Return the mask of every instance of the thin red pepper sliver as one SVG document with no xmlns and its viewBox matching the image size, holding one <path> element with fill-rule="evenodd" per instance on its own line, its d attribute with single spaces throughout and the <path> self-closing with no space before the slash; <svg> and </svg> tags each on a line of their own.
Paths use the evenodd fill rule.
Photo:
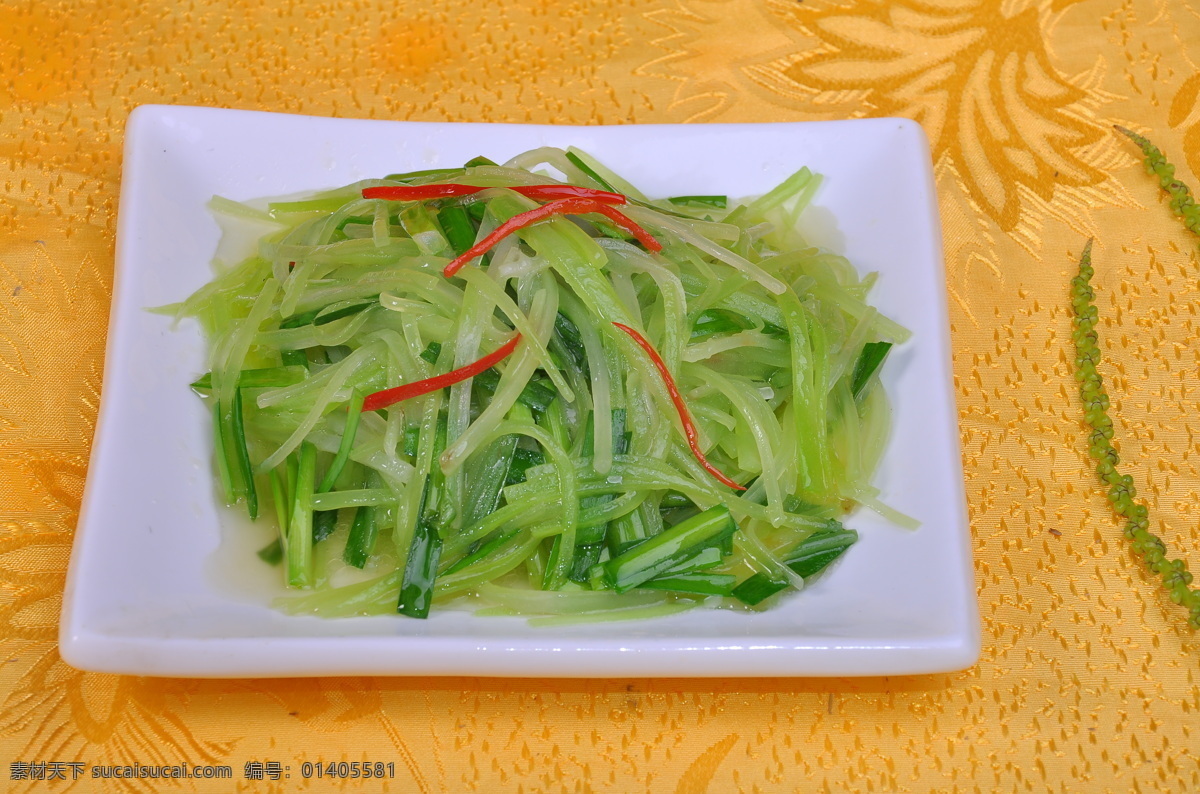
<svg viewBox="0 0 1200 794">
<path fill-rule="evenodd" d="M 447 373 L 419 381 L 372 393 L 365 398 L 362 409 L 364 412 L 377 410 L 400 402 L 445 388 L 475 376 L 494 366 L 513 352 L 521 338 L 519 332 L 501 347 L 476 361 Z"/>
<path fill-rule="evenodd" d="M 700 464 L 717 480 L 735 490 L 742 491 L 747 489 L 726 476 L 708 461 L 699 446 L 698 433 L 676 384 L 661 357 L 650 342 L 636 330 L 623 324 L 614 322 L 613 325 L 625 332 L 646 352 L 663 380 L 678 413 L 691 451 Z"/>
<path fill-rule="evenodd" d="M 658 252 L 662 250 L 662 245 L 646 230 L 626 215 L 610 206 L 600 205 L 594 211 L 604 215 L 630 233 L 649 250 L 653 252 Z"/>
<path fill-rule="evenodd" d="M 490 188 L 454 183 L 439 184 L 367 187 L 362 190 L 363 197 L 369 199 L 380 199 L 404 201 L 414 201 L 470 195 Z M 627 200 L 623 194 L 572 185 L 547 184 L 545 185 L 515 186 L 507 188 L 531 199 L 547 201 L 562 198 L 572 197 L 589 198 L 608 204 L 624 204 Z"/>
<path fill-rule="evenodd" d="M 657 240 L 635 222 L 613 207 L 591 198 L 579 197 L 568 197 L 545 204 L 512 217 L 447 265 L 443 272 L 446 277 L 451 277 L 472 260 L 485 253 L 510 234 L 545 219 L 559 215 L 595 213 L 603 214 L 631 233 L 652 251 L 660 251 L 662 247 Z"/>
<path fill-rule="evenodd" d="M 366 199 L 382 199 L 406 201 L 414 201 L 468 195 L 481 191 L 486 188 L 454 183 L 392 186 L 379 186 L 364 188 L 361 195 Z"/>
</svg>

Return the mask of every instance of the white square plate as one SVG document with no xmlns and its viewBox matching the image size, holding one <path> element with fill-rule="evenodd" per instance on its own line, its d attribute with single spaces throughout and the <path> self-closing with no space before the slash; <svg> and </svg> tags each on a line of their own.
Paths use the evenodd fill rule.
<svg viewBox="0 0 1200 794">
<path fill-rule="evenodd" d="M 919 125 L 899 119 L 779 124 L 579 127 L 392 122 L 336 119 L 189 107 L 145 106 L 132 113 L 127 129 L 117 240 L 115 286 L 100 415 L 67 585 L 61 632 L 61 655 L 76 667 L 127 674 L 214 677 L 362 674 L 531 676 L 803 676 L 894 675 L 949 671 L 974 665 L 981 646 L 952 381 L 940 227 L 927 141 Z M 205 205 L 215 193 L 239 200 L 330 187 L 392 172 L 457 165 L 480 153 L 499 161 L 541 145 L 581 146 L 653 196 L 703 193 L 760 194 L 805 164 L 827 177 L 804 221 L 810 240 L 850 257 L 861 272 L 879 271 L 875 305 L 915 332 L 911 342 L 894 350 L 882 374 L 894 407 L 894 435 L 876 482 L 887 501 L 923 522 L 919 531 L 900 530 L 865 512 L 852 519 L 862 539 L 828 575 L 764 613 L 700 610 L 655 620 L 536 629 L 517 618 L 480 618 L 461 611 L 436 612 L 428 621 L 393 618 L 325 619 L 284 615 L 269 606 L 279 572 L 258 562 L 252 552 L 267 536 L 239 525 L 214 497 L 208 414 L 187 384 L 206 367 L 199 327 L 146 312 L 147 307 L 179 301 L 208 280 L 221 231 Z"/>
</svg>

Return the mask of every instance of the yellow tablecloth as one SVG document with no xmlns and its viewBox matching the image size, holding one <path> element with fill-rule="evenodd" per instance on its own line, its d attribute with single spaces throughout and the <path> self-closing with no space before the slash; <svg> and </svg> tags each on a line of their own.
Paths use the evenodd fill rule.
<svg viewBox="0 0 1200 794">
<path fill-rule="evenodd" d="M 234 780 L 163 782 L 78 779 L 73 791 L 343 790 L 340 783 L 299 779 L 303 761 L 393 761 L 388 791 L 756 792 L 779 791 L 1200 791 L 1200 640 L 1130 555 L 1088 463 L 1072 375 L 1067 284 L 1086 237 L 1096 236 L 1097 293 L 1120 446 L 1163 539 L 1200 569 L 1200 337 L 1197 243 L 1169 213 L 1130 144 L 1111 132 L 1114 121 L 1146 132 L 1178 163 L 1183 180 L 1200 186 L 1200 9 L 1160 0 L 630 0 L 613 4 L 572 0 L 306 3 L 248 0 L 149 2 L 0 2 L 0 552 L 0 788 L 21 792 L 71 786 L 72 764 L 174 763 L 231 765 Z M 744 122 L 901 115 L 920 121 L 933 141 L 952 310 L 955 378 L 984 634 L 983 658 L 975 669 L 953 675 L 853 680 L 543 681 L 471 679 L 161 680 L 82 673 L 60 662 L 54 644 L 66 564 L 80 502 L 103 372 L 123 125 L 130 110 L 141 103 L 178 103 L 368 118 L 559 123 Z M 277 782 L 272 762 L 291 768 Z"/>
</svg>

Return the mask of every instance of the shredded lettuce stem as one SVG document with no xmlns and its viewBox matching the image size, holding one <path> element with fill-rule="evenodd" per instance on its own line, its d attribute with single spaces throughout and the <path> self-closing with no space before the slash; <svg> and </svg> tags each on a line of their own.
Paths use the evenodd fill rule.
<svg viewBox="0 0 1200 794">
<path fill-rule="evenodd" d="M 435 609 L 474 608 L 479 615 L 516 616 L 546 626 L 648 618 L 736 603 L 758 605 L 776 592 L 802 589 L 816 549 L 861 506 L 905 527 L 917 522 L 892 508 L 871 481 L 889 437 L 890 411 L 875 353 L 910 334 L 867 302 L 875 276 L 861 277 L 850 261 L 801 239 L 796 223 L 818 191 L 822 178 L 804 167 L 760 197 L 740 203 L 719 195 L 650 198 L 586 151 L 541 147 L 494 166 L 482 157 L 460 168 L 394 174 L 316 193 L 243 203 L 215 196 L 209 206 L 228 233 L 255 240 L 254 252 L 181 302 L 155 310 L 198 321 L 209 339 L 209 373 L 193 385 L 211 409 L 215 476 L 221 496 L 276 524 L 283 551 L 280 578 L 298 593 L 278 599 L 280 609 L 329 617 L 396 613 L 404 598 L 433 599 Z M 538 202 L 506 188 L 560 183 L 623 193 L 622 212 L 653 234 L 663 250 L 655 254 L 601 215 L 559 216 L 522 228 L 448 280 L 441 271 L 455 255 Z M 519 333 L 520 341 L 495 365 L 438 391 L 362 414 L 364 395 L 466 368 Z M 362 198 L 364 187 L 456 183 L 487 188 L 476 193 L 417 201 Z M 705 470 L 682 433 L 688 428 L 667 389 L 672 384 L 683 396 L 705 459 L 746 490 L 734 491 Z M 668 380 L 614 322 L 636 329 L 662 355 Z"/>
</svg>

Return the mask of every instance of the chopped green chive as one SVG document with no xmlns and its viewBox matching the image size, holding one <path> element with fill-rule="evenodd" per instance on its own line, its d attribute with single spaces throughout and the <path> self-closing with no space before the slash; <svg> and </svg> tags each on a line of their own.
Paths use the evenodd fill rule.
<svg viewBox="0 0 1200 794">
<path fill-rule="evenodd" d="M 450 205 L 442 208 L 438 213 L 437 218 L 445 233 L 455 256 L 461 255 L 476 242 L 477 230 L 467 211 L 461 205 Z"/>
<path fill-rule="evenodd" d="M 615 193 L 622 193 L 616 189 L 581 158 L 573 152 L 566 151 L 566 158 L 570 162 L 588 177 L 596 182 L 599 187 L 607 191 Z"/>
<path fill-rule="evenodd" d="M 798 575 L 804 578 L 814 576 L 829 565 L 858 540 L 857 531 L 844 529 L 839 522 L 831 521 L 827 528 L 818 530 L 803 541 L 784 558 L 784 563 Z M 739 584 L 732 590 L 732 595 L 748 605 L 755 606 L 771 596 L 789 587 L 790 583 L 773 580 L 762 573 L 756 573 Z"/>
<path fill-rule="evenodd" d="M 348 412 L 345 428 L 336 454 L 315 492 L 324 493 L 331 489 L 343 470 L 352 450 L 360 419 L 365 395 L 361 390 L 355 390 L 348 405 Z"/>
<path fill-rule="evenodd" d="M 681 206 L 694 205 L 724 209 L 727 205 L 727 196 L 721 195 L 684 195 L 671 197 L 667 199 L 670 203 Z"/>
<path fill-rule="evenodd" d="M 251 520 L 256 520 L 258 516 L 258 500 L 257 491 L 254 480 L 253 469 L 250 461 L 244 424 L 241 386 L 235 390 L 231 416 L 234 441 L 234 454 L 246 500 L 247 509 Z"/>
<path fill-rule="evenodd" d="M 376 518 L 376 508 L 372 506 L 364 506 L 356 509 L 352 522 L 350 532 L 343 554 L 343 560 L 348 564 L 360 569 L 364 567 L 373 552 L 378 534 L 378 526 Z"/>
<path fill-rule="evenodd" d="M 879 368 L 892 347 L 892 343 L 881 341 L 877 342 L 869 342 L 865 344 L 856 362 L 852 376 L 851 391 L 855 399 L 859 396 L 871 378 Z"/>
<path fill-rule="evenodd" d="M 717 545 L 736 531 L 737 527 L 725 505 L 718 505 L 670 528 L 606 563 L 605 567 L 608 580 L 616 592 L 624 592 L 662 573 L 707 547 Z"/>
</svg>

